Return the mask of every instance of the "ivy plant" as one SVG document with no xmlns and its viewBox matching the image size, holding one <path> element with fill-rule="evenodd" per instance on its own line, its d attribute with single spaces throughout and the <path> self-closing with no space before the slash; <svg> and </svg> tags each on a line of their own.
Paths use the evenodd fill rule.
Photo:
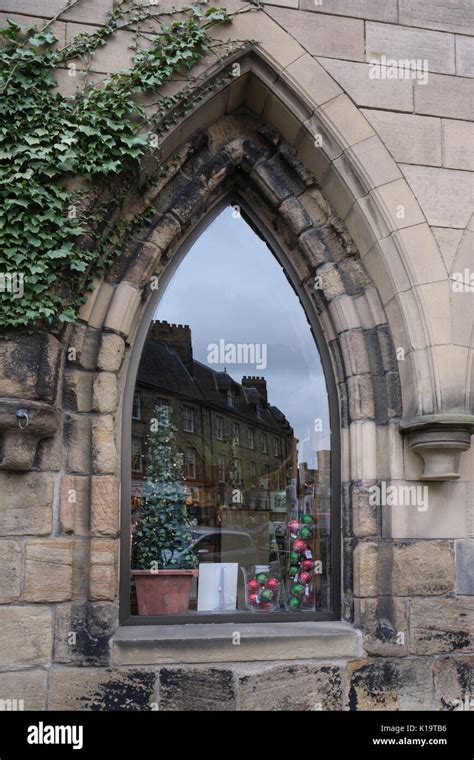
<svg viewBox="0 0 474 760">
<path fill-rule="evenodd" d="M 159 97 L 160 88 L 174 76 L 189 72 L 211 49 L 223 58 L 230 50 L 210 37 L 210 28 L 217 23 L 231 23 L 232 16 L 223 8 L 208 7 L 207 0 L 199 0 L 186 8 L 162 10 L 152 1 L 148 6 L 122 0 L 109 16 L 106 24 L 93 33 L 81 33 L 61 48 L 52 28 L 59 15 L 40 28 L 22 26 L 9 18 L 0 32 L 0 328 L 2 332 L 74 321 L 94 275 L 104 263 L 105 240 L 99 237 L 111 205 L 95 208 L 93 213 L 78 213 L 82 195 L 118 184 L 130 188 L 130 176 L 136 177 L 144 156 L 157 145 L 149 140 L 161 133 L 189 107 L 199 87 L 188 86 L 174 96 Z M 88 73 L 95 52 L 106 45 L 113 34 L 127 28 L 135 48 L 132 65 L 94 83 Z M 67 97 L 58 89 L 58 74 L 81 75 L 85 85 Z M 139 103 L 139 96 L 156 91 L 159 100 L 152 118 Z M 147 47 L 140 47 L 140 40 L 147 38 Z M 66 9 L 80 1 L 71 0 Z"/>
</svg>

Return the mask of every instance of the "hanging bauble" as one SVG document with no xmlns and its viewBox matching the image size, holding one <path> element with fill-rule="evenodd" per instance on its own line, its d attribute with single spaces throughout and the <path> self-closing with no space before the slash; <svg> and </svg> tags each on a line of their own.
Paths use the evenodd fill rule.
<svg viewBox="0 0 474 760">
<path fill-rule="evenodd" d="M 313 516 L 309 514 L 305 514 L 302 518 L 302 523 L 306 525 L 311 525 L 314 521 L 314 520 Z"/>
<path fill-rule="evenodd" d="M 304 585 L 301 583 L 296 583 L 292 585 L 291 590 L 291 594 L 295 596 L 299 596 L 304 594 Z"/>
<path fill-rule="evenodd" d="M 293 565 L 291 567 L 290 565 L 288 572 L 290 577 L 295 577 L 298 572 L 299 568 L 297 566 Z"/>
<path fill-rule="evenodd" d="M 298 561 L 299 557 L 297 553 L 298 552 L 292 551 L 289 554 L 289 558 L 292 563 L 294 563 Z"/>
<path fill-rule="evenodd" d="M 302 584 L 306 584 L 310 580 L 311 574 L 308 572 L 304 571 L 300 573 L 298 579 Z"/>
<path fill-rule="evenodd" d="M 307 539 L 311 538 L 312 532 L 310 528 L 305 526 L 300 529 L 299 534 L 298 534 L 301 539 Z"/>
<path fill-rule="evenodd" d="M 304 541 L 300 539 L 298 539 L 293 542 L 293 550 L 298 553 L 302 553 L 306 548 L 306 545 Z"/>
<path fill-rule="evenodd" d="M 297 597 L 290 597 L 288 603 L 289 607 L 295 609 L 295 608 L 299 608 L 301 605 L 301 600 Z"/>
<path fill-rule="evenodd" d="M 296 520 L 292 520 L 288 523 L 288 527 L 291 532 L 295 534 L 299 527 L 299 522 Z"/>
<path fill-rule="evenodd" d="M 308 559 L 304 559 L 306 560 L 303 560 L 302 565 L 303 570 L 307 571 L 311 571 L 313 568 L 313 561 Z"/>
</svg>

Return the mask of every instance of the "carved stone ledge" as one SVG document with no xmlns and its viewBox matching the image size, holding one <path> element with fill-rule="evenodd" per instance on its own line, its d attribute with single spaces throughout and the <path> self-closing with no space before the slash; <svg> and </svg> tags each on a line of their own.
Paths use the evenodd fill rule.
<svg viewBox="0 0 474 760">
<path fill-rule="evenodd" d="M 470 448 L 471 442 L 471 436 L 474 432 L 474 416 L 468 415 L 447 415 L 439 414 L 415 418 L 401 423 L 401 432 L 407 436 L 411 450 L 418 454 L 424 460 L 424 471 L 420 477 L 421 480 L 432 481 L 451 481 L 459 478 L 459 463 L 461 454 Z"/>
<path fill-rule="evenodd" d="M 58 412 L 46 403 L 19 399 L 0 398 L 0 470 L 27 471 L 33 467 L 38 444 L 45 438 L 53 437 L 58 428 Z"/>
</svg>

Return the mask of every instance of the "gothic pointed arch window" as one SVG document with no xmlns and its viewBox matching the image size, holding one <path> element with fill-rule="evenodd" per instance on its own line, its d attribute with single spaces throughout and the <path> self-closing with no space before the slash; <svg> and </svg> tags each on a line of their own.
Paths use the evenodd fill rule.
<svg viewBox="0 0 474 760">
<path fill-rule="evenodd" d="M 130 555 L 123 559 L 126 577 L 122 619 L 156 623 L 224 621 L 234 619 L 266 620 L 327 619 L 338 617 L 338 544 L 337 463 L 338 459 L 337 406 L 330 399 L 335 384 L 330 373 L 326 347 L 317 346 L 313 316 L 306 311 L 283 263 L 244 213 L 236 215 L 228 205 L 207 226 L 181 260 L 157 302 L 138 363 L 132 398 L 140 398 L 140 415 L 130 413 L 129 429 L 132 457 L 130 469 Z"/>
</svg>

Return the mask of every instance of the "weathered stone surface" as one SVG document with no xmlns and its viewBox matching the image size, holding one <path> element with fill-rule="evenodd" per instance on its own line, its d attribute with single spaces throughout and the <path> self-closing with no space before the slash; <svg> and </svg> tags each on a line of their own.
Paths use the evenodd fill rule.
<svg viewBox="0 0 474 760">
<path fill-rule="evenodd" d="M 103 413 L 110 413 L 116 410 L 118 403 L 118 392 L 116 374 L 109 372 L 102 372 L 97 375 L 93 385 L 93 392 L 92 405 L 93 411 Z"/>
<path fill-rule="evenodd" d="M 441 599 L 430 598 L 412 600 L 410 607 L 410 651 L 416 654 L 445 654 L 453 652 L 463 653 L 473 651 L 474 647 L 474 600 L 470 597 L 445 597 Z"/>
<path fill-rule="evenodd" d="M 378 506 L 370 503 L 370 485 L 364 485 L 354 484 L 351 490 L 352 521 L 354 536 L 358 538 L 363 538 L 375 535 L 379 532 L 378 527 L 379 518 L 378 517 Z"/>
<path fill-rule="evenodd" d="M 368 110 L 362 109 L 363 113 L 375 129 L 395 160 L 399 162 L 437 166 L 441 166 L 442 155 L 441 140 L 441 120 L 433 117 L 399 113 L 393 113 L 389 111 Z"/>
<path fill-rule="evenodd" d="M 439 74 L 431 74 L 426 86 L 416 87 L 414 91 L 416 113 L 463 120 L 474 120 L 474 83 L 472 79 L 447 76 Z"/>
<path fill-rule="evenodd" d="M 74 412 L 90 412 L 92 404 L 92 396 L 93 374 L 89 372 L 75 368 L 70 368 L 64 372 L 63 401 L 65 408 Z"/>
<path fill-rule="evenodd" d="M 289 198 L 282 203 L 280 209 L 280 213 L 295 234 L 299 235 L 304 230 L 311 226 L 311 220 L 305 209 L 297 199 L 293 198 Z"/>
<path fill-rule="evenodd" d="M 115 443 L 115 428 L 113 416 L 108 415 L 102 415 L 92 420 L 92 449 L 93 471 L 98 474 L 112 474 L 116 471 L 117 465 L 117 455 Z"/>
<path fill-rule="evenodd" d="M 260 163 L 251 171 L 251 178 L 273 206 L 277 206 L 284 200 L 292 195 L 299 195 L 304 191 L 305 187 L 303 183 L 294 172 L 289 171 L 280 157 L 278 156 Z"/>
<path fill-rule="evenodd" d="M 313 266 L 317 266 L 326 262 L 329 258 L 329 251 L 327 250 L 327 246 L 321 231 L 316 229 L 312 229 L 302 233 L 299 239 L 299 245 L 308 258 L 309 263 Z"/>
<path fill-rule="evenodd" d="M 63 443 L 66 454 L 66 462 L 67 470 L 71 473 L 86 473 L 90 472 L 91 464 L 91 421 L 89 417 L 76 415 L 77 416 L 67 416 L 64 425 L 64 439 Z"/>
<path fill-rule="evenodd" d="M 348 388 L 349 405 L 350 421 L 370 419 L 374 417 L 375 412 L 374 403 L 374 397 L 372 379 L 368 373 L 364 375 L 358 375 L 348 378 L 347 384 Z"/>
<path fill-rule="evenodd" d="M 448 119 L 442 119 L 443 146 L 443 166 L 454 169 L 467 170 L 474 171 L 474 157 L 471 151 L 466 151 L 464 146 L 474 144 L 474 124 L 471 122 Z"/>
<path fill-rule="evenodd" d="M 454 585 L 454 555 L 452 542 L 446 541 L 419 541 L 411 543 L 396 543 L 393 548 L 392 583 L 392 590 L 394 594 L 402 596 L 417 596 L 443 594 L 452 590 Z"/>
<path fill-rule="evenodd" d="M 397 22 L 398 18 L 398 13 L 397 0 L 386 0 L 382 3 L 377 0 L 325 0 L 318 5 L 312 0 L 300 0 L 300 7 L 304 10 L 311 11 L 317 13 L 325 13 L 367 19 L 371 19 L 389 22 Z"/>
<path fill-rule="evenodd" d="M 342 674 L 339 666 L 288 663 L 276 666 L 249 665 L 245 667 L 243 672 L 238 673 L 239 703 L 241 711 L 294 711 L 298 712 L 315 711 L 336 711 L 342 709 Z"/>
<path fill-rule="evenodd" d="M 54 602 L 65 601 L 71 598 L 72 588 L 72 563 L 73 541 L 69 539 L 54 538 L 52 539 L 36 539 L 27 542 L 25 552 L 25 568 L 24 597 L 26 601 L 35 602 Z"/>
<path fill-rule="evenodd" d="M 474 539 L 466 539 L 455 541 L 456 565 L 456 593 L 464 595 L 474 595 Z"/>
<path fill-rule="evenodd" d="M 232 711 L 236 709 L 236 698 L 233 671 L 213 668 L 204 669 L 198 668 L 161 668 L 159 676 L 159 711 L 213 711 L 217 710 Z"/>
<path fill-rule="evenodd" d="M 111 372 L 115 372 L 119 370 L 125 353 L 125 342 L 121 337 L 113 333 L 103 333 L 101 337 L 100 347 L 97 361 L 97 365 L 100 370 Z"/>
<path fill-rule="evenodd" d="M 267 7 L 266 12 L 294 37 L 311 54 L 341 59 L 358 60 L 364 60 L 364 34 L 363 21 L 359 20 L 328 15 L 315 15 L 302 11 L 295 13 L 293 9 Z"/>
<path fill-rule="evenodd" d="M 435 702 L 434 709 L 441 711 L 458 711 L 465 710 L 472 711 L 474 707 L 474 656 L 466 657 L 442 657 L 435 660 L 434 669 Z"/>
<path fill-rule="evenodd" d="M 370 64 L 349 62 L 328 58 L 318 58 L 320 62 L 328 72 L 354 101 L 357 105 L 372 108 L 413 112 L 413 83 L 409 80 L 390 80 L 389 87 L 384 79 L 373 79 L 369 77 Z M 426 88 L 422 87 L 418 90 Z"/>
<path fill-rule="evenodd" d="M 427 61 L 427 70 L 440 73 L 455 74 L 455 48 L 454 35 L 393 25 L 389 25 L 369 22 L 366 26 L 366 56 L 368 61 L 379 60 L 384 56 L 389 59 L 404 60 L 411 59 Z"/>
<path fill-rule="evenodd" d="M 399 24 L 424 28 L 437 29 L 441 31 L 465 33 L 474 33 L 474 25 L 470 8 L 470 0 L 457 0 L 456 4 L 441 2 L 437 0 L 399 0 L 399 16 L 398 20 Z"/>
<path fill-rule="evenodd" d="M 377 658 L 373 660 L 365 660 L 349 663 L 346 670 L 347 688 L 346 704 L 350 710 L 423 710 L 432 709 L 432 666 L 430 661 L 423 658 L 415 659 L 411 658 L 394 660 L 388 659 L 381 660 Z"/>
<path fill-rule="evenodd" d="M 391 596 L 382 596 L 376 599 L 354 598 L 354 625 L 363 631 L 364 648 L 369 655 L 400 657 L 408 655 L 408 600 L 398 599 Z"/>
<path fill-rule="evenodd" d="M 378 592 L 378 560 L 379 548 L 377 543 L 369 541 L 362 541 L 357 544 L 353 555 L 354 573 L 354 592 L 355 596 L 366 597 L 376 596 Z"/>
<path fill-rule="evenodd" d="M 74 532 L 79 535 L 83 535 L 87 534 L 89 526 L 90 496 L 90 478 L 87 476 L 63 476 L 61 479 L 59 509 L 59 517 L 62 530 L 66 533 L 70 533 Z"/>
<path fill-rule="evenodd" d="M 30 606 L 23 606 L 19 607 L 0 607 L 0 667 L 8 669 L 32 667 L 49 664 L 51 659 L 52 639 L 52 612 L 48 607 L 41 608 Z"/>
<path fill-rule="evenodd" d="M 342 352 L 344 359 L 344 366 L 346 377 L 366 373 L 370 371 L 369 361 L 364 332 L 361 330 L 351 330 L 341 335 L 340 340 Z"/>
<path fill-rule="evenodd" d="M 405 165 L 401 167 L 425 214 L 429 225 L 464 228 L 467 224 L 472 213 L 474 194 L 471 172 Z"/>
<path fill-rule="evenodd" d="M 0 701 L 2 704 L 1 710 L 14 710 L 18 709 L 28 711 L 45 709 L 47 682 L 47 670 L 33 670 L 31 671 L 2 672 L 0 679 Z"/>
<path fill-rule="evenodd" d="M 22 335 L 15 336 L 15 340 L 0 341 L 0 397 L 21 398 L 53 402 L 56 395 L 61 346 L 58 340 L 50 335 L 40 334 Z"/>
<path fill-rule="evenodd" d="M 117 534 L 119 519 L 120 506 L 119 501 L 119 487 L 118 480 L 112 476 L 93 476 L 91 482 L 91 534 L 97 536 L 113 536 Z"/>
<path fill-rule="evenodd" d="M 474 38 L 460 35 L 456 37 L 456 66 L 458 76 L 474 77 Z"/>
<path fill-rule="evenodd" d="M 106 600 L 112 600 L 116 597 L 117 583 L 117 569 L 116 565 L 117 553 L 117 542 L 112 539 L 92 539 L 91 544 L 89 587 L 89 593 L 90 599 L 99 601 Z"/>
<path fill-rule="evenodd" d="M 100 330 L 91 327 L 82 323 L 76 323 L 73 328 L 66 353 L 66 367 L 78 365 L 86 369 L 95 369 L 97 361 L 97 356 L 99 348 L 99 342 L 101 334 Z"/>
<path fill-rule="evenodd" d="M 148 670 L 97 668 L 62 668 L 53 670 L 51 674 L 49 706 L 49 710 L 136 711 L 149 711 L 154 701 L 154 692 L 156 677 L 154 673 Z"/>
<path fill-rule="evenodd" d="M 326 299 L 330 301 L 337 296 L 345 294 L 345 287 L 340 272 L 335 264 L 327 263 L 317 268 L 316 275 L 321 278 L 321 288 Z"/>
<path fill-rule="evenodd" d="M 117 624 L 118 613 L 116 605 L 107 602 L 99 603 L 80 602 L 76 604 L 60 605 L 56 609 L 54 640 L 54 662 L 58 663 L 97 666 L 104 666 L 110 664 L 110 640 Z"/>
<path fill-rule="evenodd" d="M 1 540 L 0 543 L 0 604 L 4 604 L 18 600 L 20 593 L 20 576 L 21 552 L 19 543 L 15 541 Z"/>
<path fill-rule="evenodd" d="M 38 473 L 18 474 L 4 472 L 0 474 L 0 492 L 2 496 L 2 506 L 0 510 L 0 535 L 42 535 L 50 533 L 52 529 L 52 516 L 53 482 L 51 475 Z"/>
</svg>

